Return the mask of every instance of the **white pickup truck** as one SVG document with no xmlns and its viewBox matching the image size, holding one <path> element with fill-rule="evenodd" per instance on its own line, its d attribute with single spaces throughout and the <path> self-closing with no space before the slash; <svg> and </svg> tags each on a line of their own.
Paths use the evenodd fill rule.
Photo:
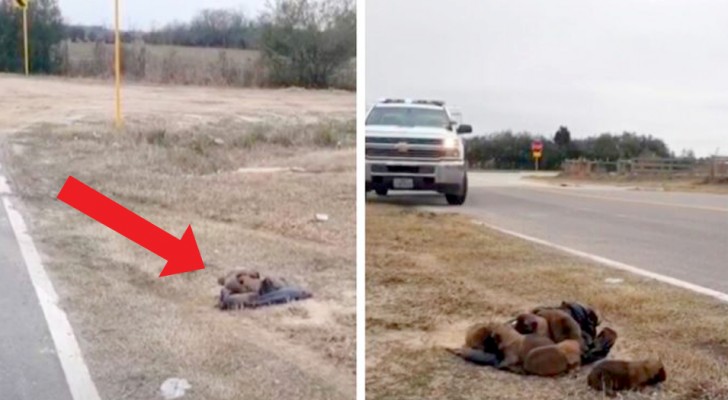
<svg viewBox="0 0 728 400">
<path fill-rule="evenodd" d="M 457 123 L 443 101 L 384 99 L 375 104 L 366 115 L 366 191 L 374 191 L 381 196 L 386 196 L 389 190 L 411 190 L 434 191 L 444 194 L 450 205 L 462 205 L 467 197 L 467 170 L 464 158 L 464 144 L 458 135 L 472 132 L 472 126 Z"/>
</svg>

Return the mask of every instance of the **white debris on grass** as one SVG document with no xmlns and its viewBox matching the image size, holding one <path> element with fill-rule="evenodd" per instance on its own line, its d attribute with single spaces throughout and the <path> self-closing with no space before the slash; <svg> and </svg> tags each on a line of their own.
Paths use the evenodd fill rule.
<svg viewBox="0 0 728 400">
<path fill-rule="evenodd" d="M 160 390 L 163 397 L 167 400 L 182 398 L 187 390 L 191 389 L 191 385 L 189 383 L 186 379 L 176 378 L 168 378 L 162 385 Z"/>
<path fill-rule="evenodd" d="M 329 220 L 329 216 L 326 214 L 316 214 L 315 217 L 316 221 L 321 222 L 325 222 Z"/>
<path fill-rule="evenodd" d="M 624 282 L 624 280 L 620 278 L 609 278 L 605 279 L 605 282 L 609 284 L 619 284 Z"/>
</svg>

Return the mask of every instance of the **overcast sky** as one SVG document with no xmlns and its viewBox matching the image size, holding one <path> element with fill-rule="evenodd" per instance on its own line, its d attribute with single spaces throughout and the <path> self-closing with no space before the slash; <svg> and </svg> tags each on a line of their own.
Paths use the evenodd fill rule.
<svg viewBox="0 0 728 400">
<path fill-rule="evenodd" d="M 552 135 L 560 125 L 567 125 L 575 138 L 606 132 L 634 131 L 663 138 L 675 152 L 690 147 L 699 155 L 713 154 L 719 146 L 722 154 L 728 153 L 728 2 L 723 0 L 450 0 L 366 0 L 366 95 L 368 105 L 380 97 L 431 97 L 445 100 L 462 110 L 464 121 L 472 123 L 477 133 L 508 129 Z"/>
<path fill-rule="evenodd" d="M 249 14 L 255 15 L 265 8 L 266 0 L 206 0 L 202 1 L 180 0 L 120 0 L 123 29 L 133 28 L 138 29 L 147 29 L 153 26 L 158 27 L 175 20 L 186 21 L 192 18 L 199 10 L 207 8 L 229 8 L 240 9 Z M 64 17 L 70 22 L 74 23 L 113 26 L 114 18 L 114 0 L 96 0 L 92 2 L 88 0 L 58 0 Z"/>
</svg>

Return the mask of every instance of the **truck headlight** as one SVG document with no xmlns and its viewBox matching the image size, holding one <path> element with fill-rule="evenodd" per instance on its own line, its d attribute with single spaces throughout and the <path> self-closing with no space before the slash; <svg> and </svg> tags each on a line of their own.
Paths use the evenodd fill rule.
<svg viewBox="0 0 728 400">
<path fill-rule="evenodd" d="M 461 144 L 459 138 L 447 138 L 443 140 L 444 157 L 449 158 L 460 158 L 460 150 Z"/>
</svg>

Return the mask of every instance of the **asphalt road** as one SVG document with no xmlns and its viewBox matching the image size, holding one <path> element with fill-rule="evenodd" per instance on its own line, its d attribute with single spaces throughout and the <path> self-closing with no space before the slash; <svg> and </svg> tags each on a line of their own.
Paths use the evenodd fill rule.
<svg viewBox="0 0 728 400">
<path fill-rule="evenodd" d="M 470 172 L 469 198 L 463 207 L 447 206 L 442 197 L 429 194 L 399 193 L 383 198 L 369 197 L 371 201 L 383 201 L 398 204 L 417 204 L 466 213 L 498 227 L 606 258 L 728 294 L 728 195 L 643 191 L 626 188 L 582 185 L 564 187 L 531 181 L 516 173 L 478 173 Z"/>
<path fill-rule="evenodd" d="M 27 400 L 52 399 L 57 400 L 71 400 L 72 398 L 45 319 L 15 237 L 10 225 L 6 211 L 0 202 L 0 399 Z"/>
</svg>

